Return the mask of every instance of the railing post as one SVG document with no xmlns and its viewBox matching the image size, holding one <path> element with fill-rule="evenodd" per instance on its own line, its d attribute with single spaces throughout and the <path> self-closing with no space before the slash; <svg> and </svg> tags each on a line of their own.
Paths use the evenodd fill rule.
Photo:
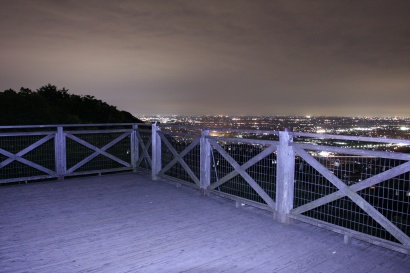
<svg viewBox="0 0 410 273">
<path fill-rule="evenodd" d="M 160 178 L 158 175 L 162 167 L 161 150 L 161 140 L 159 135 L 157 131 L 159 131 L 159 126 L 155 123 L 153 124 L 152 125 L 152 173 L 152 180 L 159 180 Z"/>
<path fill-rule="evenodd" d="M 66 172 L 66 141 L 62 125 L 57 127 L 57 132 L 55 136 L 55 142 L 54 140 L 55 150 L 55 156 L 56 172 L 58 176 L 58 181 L 62 181 L 64 180 L 64 176 Z"/>
<path fill-rule="evenodd" d="M 289 211 L 293 208 L 294 188 L 294 179 L 295 157 L 293 149 L 289 144 L 293 142 L 293 138 L 287 129 L 284 131 L 279 132 L 279 142 L 277 160 L 276 194 L 276 205 L 275 218 L 278 222 L 286 224 L 290 224 Z"/>
<path fill-rule="evenodd" d="M 131 163 L 133 170 L 133 172 L 137 172 L 137 163 L 139 159 L 139 146 L 137 134 L 138 126 L 137 124 L 133 124 L 132 127 L 131 137 L 130 142 L 131 140 L 130 147 L 131 159 Z"/>
<path fill-rule="evenodd" d="M 200 144 L 200 187 L 202 195 L 205 195 L 207 189 L 210 184 L 210 178 L 211 174 L 210 167 L 211 158 L 210 157 L 211 146 L 208 139 L 207 140 L 207 136 L 209 136 L 209 130 L 203 130 L 201 135 Z"/>
</svg>

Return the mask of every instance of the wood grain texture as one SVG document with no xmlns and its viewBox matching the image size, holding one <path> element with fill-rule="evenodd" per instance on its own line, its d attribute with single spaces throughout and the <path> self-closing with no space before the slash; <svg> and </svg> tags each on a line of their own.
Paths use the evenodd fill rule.
<svg viewBox="0 0 410 273">
<path fill-rule="evenodd" d="M 202 197 L 199 191 L 184 187 L 178 187 L 166 181 L 151 181 L 149 176 L 138 174 L 121 174 L 95 177 L 68 179 L 63 182 L 46 182 L 0 187 L 0 273 L 13 272 L 408 272 L 410 265 L 410 256 L 355 240 L 348 245 L 343 244 L 343 236 L 297 221 L 289 226 L 274 222 L 271 213 L 247 206 L 236 208 L 235 202 L 215 196 Z"/>
</svg>

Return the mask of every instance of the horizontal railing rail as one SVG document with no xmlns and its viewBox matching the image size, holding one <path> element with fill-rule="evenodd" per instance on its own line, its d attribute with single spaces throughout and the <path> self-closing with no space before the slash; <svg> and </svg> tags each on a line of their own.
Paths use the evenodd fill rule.
<svg viewBox="0 0 410 273">
<path fill-rule="evenodd" d="M 338 135 L 324 134 L 312 133 L 294 132 L 289 133 L 294 137 L 297 138 L 303 137 L 321 139 L 343 140 L 357 141 L 364 142 L 388 143 L 401 143 L 405 144 L 410 145 L 410 140 L 408 139 L 403 139 L 385 138 L 379 137 L 381 138 L 371 137 L 360 136 Z"/>
</svg>

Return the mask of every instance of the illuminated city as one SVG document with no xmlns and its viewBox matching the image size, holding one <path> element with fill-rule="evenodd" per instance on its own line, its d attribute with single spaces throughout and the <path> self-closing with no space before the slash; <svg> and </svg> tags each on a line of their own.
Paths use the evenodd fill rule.
<svg viewBox="0 0 410 273">
<path fill-rule="evenodd" d="M 322 133 L 374 137 L 396 138 L 401 139 L 410 139 L 410 118 L 394 117 L 387 117 L 383 118 L 375 117 L 331 117 L 325 116 L 321 117 L 299 116 L 226 116 L 219 115 L 215 116 L 178 116 L 174 115 L 164 116 L 157 115 L 153 116 L 139 116 L 140 119 L 147 122 L 159 122 L 162 124 L 167 124 L 197 126 L 208 128 L 252 129 L 255 130 L 281 130 L 288 128 L 295 132 Z"/>
</svg>

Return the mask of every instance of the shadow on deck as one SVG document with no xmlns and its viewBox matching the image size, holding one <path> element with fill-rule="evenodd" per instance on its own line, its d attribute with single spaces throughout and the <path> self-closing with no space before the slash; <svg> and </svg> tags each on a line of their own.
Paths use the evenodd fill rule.
<svg viewBox="0 0 410 273">
<path fill-rule="evenodd" d="M 70 179 L 63 182 L 47 182 L 0 187 L 0 272 L 7 272 L 408 272 L 410 265 L 410 256 L 355 240 L 349 245 L 343 245 L 343 236 L 323 229 L 299 222 L 287 226 L 274 222 L 270 213 L 247 206 L 237 209 L 232 201 L 216 197 L 201 197 L 199 191 L 187 188 L 177 188 L 171 183 L 151 181 L 145 174 L 120 174 L 95 177 Z"/>
</svg>

